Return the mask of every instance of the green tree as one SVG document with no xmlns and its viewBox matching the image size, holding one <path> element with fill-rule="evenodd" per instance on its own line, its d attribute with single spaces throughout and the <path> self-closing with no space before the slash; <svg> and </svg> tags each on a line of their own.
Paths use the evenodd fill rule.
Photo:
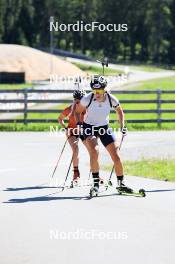
<svg viewBox="0 0 175 264">
<path fill-rule="evenodd" d="M 4 0 L 0 0 L 0 42 L 4 41 L 3 40 L 4 32 L 4 23 L 3 19 L 4 21 L 4 16 L 6 8 L 6 1 Z"/>
<path fill-rule="evenodd" d="M 173 0 L 170 6 L 171 14 L 171 20 L 172 24 L 171 28 L 169 32 L 169 38 L 168 38 L 170 45 L 169 44 L 168 55 L 168 62 L 172 64 L 175 64 L 175 0 Z"/>
<path fill-rule="evenodd" d="M 169 45 L 168 36 L 169 36 L 172 24 L 171 23 L 171 16 L 170 5 L 171 1 L 169 0 L 153 0 L 149 2 L 149 3 L 146 16 L 145 23 L 149 29 L 148 44 L 149 42 L 149 56 L 152 61 L 158 63 L 166 59 L 168 52 Z"/>
</svg>

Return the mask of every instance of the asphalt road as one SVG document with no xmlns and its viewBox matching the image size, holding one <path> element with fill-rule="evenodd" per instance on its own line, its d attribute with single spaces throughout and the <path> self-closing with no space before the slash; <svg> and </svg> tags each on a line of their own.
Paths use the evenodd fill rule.
<svg viewBox="0 0 175 264">
<path fill-rule="evenodd" d="M 54 166 L 59 152 L 64 143 L 64 136 L 57 136 L 37 132 L 39 133 L 0 133 L 1 146 L 0 159 L 0 184 L 1 188 L 0 197 L 0 264 L 36 264 L 40 263 L 44 264 L 91 263 L 112 263 L 174 264 L 175 260 L 174 250 L 175 224 L 175 183 L 171 183 L 128 176 L 126 180 L 128 185 L 135 188 L 145 188 L 148 195 L 144 198 L 119 196 L 113 187 L 101 193 L 100 197 L 88 200 L 89 187 L 84 187 L 72 189 L 67 189 L 59 194 L 60 189 L 53 187 L 57 180 L 64 180 L 65 175 L 71 155 L 69 146 L 67 146 L 61 163 L 55 176 L 55 180 L 50 184 L 49 178 Z M 142 154 L 147 155 L 158 153 L 168 157 L 174 157 L 175 153 L 172 146 L 175 132 L 162 132 L 136 133 L 130 133 L 123 144 L 122 157 L 128 156 L 130 151 L 133 155 L 137 152 L 135 158 Z M 81 145 L 81 165 L 82 179 L 88 179 L 88 156 L 83 145 Z M 101 162 L 108 161 L 106 152 L 102 149 Z M 107 177 L 106 172 L 102 172 L 103 177 Z"/>
<path fill-rule="evenodd" d="M 147 81 L 153 79 L 167 77 L 171 77 L 175 76 L 175 72 L 172 70 L 163 70 L 155 72 L 154 71 L 150 72 L 136 69 L 133 68 L 128 65 L 123 65 L 111 64 L 110 62 L 109 67 L 110 69 L 114 69 L 124 71 L 125 73 L 129 73 L 129 78 L 127 82 L 127 84 L 130 83 L 134 83 L 140 81 Z M 67 58 L 67 60 L 71 62 L 80 63 L 88 65 L 100 66 L 100 64 L 96 62 L 87 61 L 79 59 L 71 58 Z M 121 83 L 119 83 L 118 86 L 121 86 Z M 125 84 L 126 86 L 126 83 Z M 115 85 L 116 87 L 116 84 Z"/>
</svg>

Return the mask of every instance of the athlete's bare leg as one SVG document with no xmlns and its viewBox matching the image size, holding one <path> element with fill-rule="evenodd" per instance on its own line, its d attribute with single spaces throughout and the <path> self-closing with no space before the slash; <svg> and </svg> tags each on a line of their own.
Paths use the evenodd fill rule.
<svg viewBox="0 0 175 264">
<path fill-rule="evenodd" d="M 70 136 L 68 139 L 68 141 L 72 149 L 73 155 L 73 165 L 74 167 L 78 167 L 79 163 L 79 152 L 78 143 L 79 139 L 74 136 Z"/>
<path fill-rule="evenodd" d="M 85 141 L 85 145 L 89 153 L 90 159 L 90 164 L 91 172 L 94 173 L 99 172 L 99 163 L 98 159 L 99 155 L 99 148 L 97 140 L 98 139 L 94 136 L 89 136 Z"/>
<path fill-rule="evenodd" d="M 112 143 L 108 145 L 107 146 L 106 148 L 110 155 L 112 160 L 113 160 L 114 164 L 114 165 L 116 176 L 123 176 L 123 167 L 120 157 L 119 152 L 119 148 L 117 144 L 118 143 Z"/>
</svg>

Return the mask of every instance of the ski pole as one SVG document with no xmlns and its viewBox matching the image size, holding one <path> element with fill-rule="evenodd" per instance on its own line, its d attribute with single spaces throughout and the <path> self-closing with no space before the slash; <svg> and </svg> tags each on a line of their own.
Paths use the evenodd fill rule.
<svg viewBox="0 0 175 264">
<path fill-rule="evenodd" d="M 65 142 L 61 152 L 58 160 L 55 167 L 53 172 L 51 178 L 53 178 L 57 168 L 60 160 L 64 151 L 66 144 L 67 144 L 68 138 L 67 138 Z"/>
<path fill-rule="evenodd" d="M 66 186 L 65 185 L 69 174 L 70 170 L 73 160 L 73 154 L 68 168 L 68 169 L 64 183 L 62 188 L 62 192 L 64 190 Z"/>
<path fill-rule="evenodd" d="M 114 165 L 113 165 L 110 175 L 108 182 L 108 184 L 106 188 L 107 191 L 109 185 L 112 186 L 112 184 L 111 180 L 114 170 Z M 122 135 L 121 141 L 119 147 L 119 151 L 121 149 L 123 141 L 125 135 Z"/>
<path fill-rule="evenodd" d="M 104 58 L 102 59 L 104 60 L 95 60 L 102 65 L 102 71 L 103 77 L 105 73 L 104 68 L 105 66 L 108 67 L 108 58 L 106 57 Z"/>
<path fill-rule="evenodd" d="M 80 89 L 81 77 L 80 76 L 76 78 L 74 84 L 78 86 L 78 91 Z"/>
</svg>

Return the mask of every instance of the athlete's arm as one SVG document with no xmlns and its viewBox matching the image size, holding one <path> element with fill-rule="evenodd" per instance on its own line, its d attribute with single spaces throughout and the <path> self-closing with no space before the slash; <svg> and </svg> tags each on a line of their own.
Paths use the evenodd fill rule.
<svg viewBox="0 0 175 264">
<path fill-rule="evenodd" d="M 60 115 L 59 114 L 58 120 L 59 124 L 63 127 L 61 128 L 66 128 L 66 126 L 64 122 L 64 119 L 70 114 L 71 110 L 70 106 L 69 108 L 68 106 L 67 109 L 66 107 Z"/>
<path fill-rule="evenodd" d="M 62 113 L 61 113 L 58 118 L 58 121 L 62 128 L 66 128 L 66 126 L 64 122 L 65 115 Z"/>
<path fill-rule="evenodd" d="M 125 128 L 125 119 L 123 110 L 121 106 L 119 104 L 119 106 L 115 108 L 115 110 L 118 115 L 119 122 L 121 130 L 124 126 Z"/>
</svg>

